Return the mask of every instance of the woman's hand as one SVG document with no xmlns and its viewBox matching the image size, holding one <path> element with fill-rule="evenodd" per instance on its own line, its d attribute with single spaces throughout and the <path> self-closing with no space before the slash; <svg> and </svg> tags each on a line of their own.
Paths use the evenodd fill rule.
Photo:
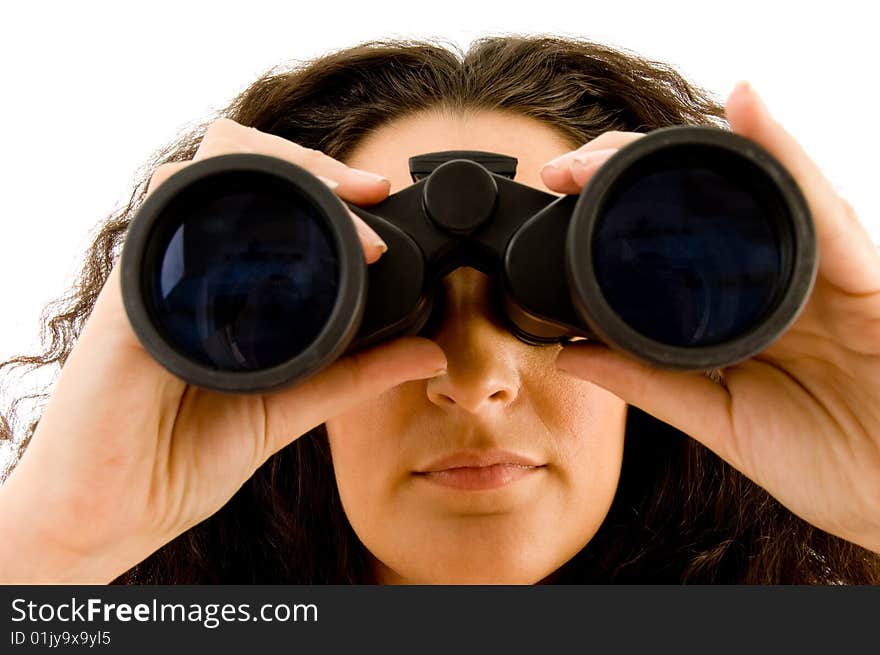
<svg viewBox="0 0 880 655">
<path fill-rule="evenodd" d="M 406 381 L 430 377 L 447 364 L 442 350 L 430 340 L 416 337 L 401 338 L 342 358 L 301 385 L 260 396 L 222 394 L 190 386 L 165 370 L 146 352 L 132 330 L 122 303 L 118 264 L 112 270 L 77 343 L 62 370 L 30 444 L 19 463 L 0 490 L 0 531 L 3 535 L 0 582 L 109 582 L 175 537 L 219 510 L 268 457 L 329 418 Z M 222 118 L 210 125 L 193 160 L 231 152 L 257 152 L 290 160 L 320 176 L 344 199 L 360 204 L 378 203 L 389 194 L 389 181 L 353 169 L 316 151 Z M 375 234 L 353 213 L 368 263 L 382 255 Z M 162 165 L 151 178 L 150 191 L 191 161 Z"/>
<path fill-rule="evenodd" d="M 817 282 L 801 315 L 779 339 L 758 355 L 722 371 L 727 389 L 698 372 L 676 372 L 657 369 L 595 342 L 568 345 L 557 358 L 558 367 L 594 383 L 695 438 L 768 491 L 793 512 L 818 528 L 880 553 L 880 254 L 850 205 L 836 191 L 792 136 L 774 119 L 748 84 L 740 83 L 727 100 L 726 114 L 732 130 L 764 146 L 792 173 L 807 198 L 817 230 L 819 257 Z M 542 170 L 543 180 L 551 190 L 576 194 L 610 154 L 643 134 L 610 131 L 557 161 L 559 165 Z M 575 156 L 592 154 L 595 160 L 584 165 L 571 162 Z"/>
</svg>

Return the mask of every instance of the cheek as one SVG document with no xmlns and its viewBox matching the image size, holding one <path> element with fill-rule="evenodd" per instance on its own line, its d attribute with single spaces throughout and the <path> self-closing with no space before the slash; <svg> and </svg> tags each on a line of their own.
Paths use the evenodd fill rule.
<svg viewBox="0 0 880 655">
<path fill-rule="evenodd" d="M 411 410 L 399 388 L 388 392 L 378 399 L 365 403 L 326 422 L 335 478 L 345 513 L 356 532 L 361 524 L 386 525 L 379 518 L 388 514 L 396 487 L 404 473 L 401 437 L 405 432 L 406 415 Z"/>
<path fill-rule="evenodd" d="M 567 402 L 559 402 L 554 405 L 559 410 L 545 420 L 553 421 L 558 462 L 578 479 L 585 477 L 576 473 L 584 471 L 602 472 L 619 468 L 622 456 L 626 408 L 624 401 L 598 386 L 579 380 L 574 380 L 560 387 L 567 398 Z"/>
<path fill-rule="evenodd" d="M 543 406 L 535 408 L 553 436 L 551 459 L 555 462 L 554 477 L 561 497 L 558 506 L 564 517 L 558 517 L 564 521 L 580 520 L 582 526 L 592 525 L 597 529 L 607 512 L 617 488 L 622 460 L 626 417 L 626 404 L 621 399 L 600 387 L 570 376 L 554 376 L 549 388 L 537 396 L 543 400 Z"/>
</svg>

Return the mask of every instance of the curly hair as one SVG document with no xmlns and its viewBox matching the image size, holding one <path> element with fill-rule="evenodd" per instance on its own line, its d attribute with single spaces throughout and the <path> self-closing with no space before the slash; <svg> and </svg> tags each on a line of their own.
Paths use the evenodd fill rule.
<svg viewBox="0 0 880 655">
<path fill-rule="evenodd" d="M 0 366 L 63 367 L 121 249 L 131 219 L 144 199 L 152 171 L 162 163 L 191 160 L 209 123 L 222 116 L 323 152 L 342 161 L 376 127 L 427 108 L 451 111 L 502 110 L 530 117 L 554 128 L 574 148 L 610 130 L 645 132 L 672 125 L 707 125 L 729 130 L 722 105 L 666 64 L 645 59 L 632 52 L 570 37 L 508 35 L 475 40 L 466 51 L 437 40 L 374 40 L 310 60 L 272 67 L 211 118 L 185 131 L 150 157 L 127 203 L 100 223 L 73 288 L 42 311 L 41 354 L 11 358 Z M 621 477 L 609 513 L 589 544 L 545 581 L 556 583 L 650 583 L 853 584 L 880 583 L 880 556 L 825 532 L 792 514 L 770 495 L 689 436 L 631 406 L 628 410 Z M 375 583 L 366 550 L 346 518 L 335 482 L 325 426 L 320 425 L 268 459 L 222 509 L 168 543 L 113 581 L 120 584 L 237 583 Z M 0 440 L 9 440 L 20 459 L 40 419 L 36 418 L 16 441 L 17 406 L 22 400 L 49 397 L 45 393 L 17 398 L 0 418 Z"/>
</svg>

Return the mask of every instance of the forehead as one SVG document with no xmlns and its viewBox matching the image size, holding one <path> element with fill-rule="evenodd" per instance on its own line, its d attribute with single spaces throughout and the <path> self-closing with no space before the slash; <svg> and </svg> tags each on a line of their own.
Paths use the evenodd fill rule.
<svg viewBox="0 0 880 655">
<path fill-rule="evenodd" d="M 408 158 L 422 153 L 449 150 L 483 150 L 516 157 L 518 161 L 515 181 L 549 192 L 540 177 L 539 170 L 547 161 L 576 147 L 576 144 L 568 143 L 563 135 L 548 124 L 522 115 L 494 110 L 480 110 L 461 112 L 426 110 L 393 121 L 375 129 L 360 142 L 344 162 L 349 166 L 379 173 L 391 179 L 391 194 L 412 183 L 408 167 Z"/>
</svg>

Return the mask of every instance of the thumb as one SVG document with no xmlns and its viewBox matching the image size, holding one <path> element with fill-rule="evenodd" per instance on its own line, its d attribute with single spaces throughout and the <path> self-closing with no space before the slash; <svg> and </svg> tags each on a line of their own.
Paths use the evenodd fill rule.
<svg viewBox="0 0 880 655">
<path fill-rule="evenodd" d="M 700 371 L 677 371 L 658 368 L 595 342 L 586 343 L 581 342 L 565 346 L 557 356 L 556 365 L 559 370 L 591 382 L 609 391 L 628 403 L 691 436 L 733 465 L 732 424 L 730 410 L 730 395 L 725 387 L 715 382 Z"/>
<path fill-rule="evenodd" d="M 264 394 L 267 458 L 303 434 L 329 419 L 352 408 L 357 405 L 375 398 L 389 389 L 407 381 L 429 378 L 445 371 L 447 364 L 445 355 L 440 347 L 429 339 L 414 336 L 401 338 L 341 357 L 326 369 L 293 388 Z"/>
<path fill-rule="evenodd" d="M 799 142 L 773 117 L 765 104 L 751 85 L 744 80 L 737 84 L 729 96 L 726 105 L 726 115 L 733 131 L 758 143 L 774 156 L 791 174 L 807 200 L 815 227 L 820 254 L 819 273 L 829 279 L 834 285 L 858 295 L 875 291 L 880 283 L 880 267 L 878 263 L 876 247 L 866 228 L 861 224 L 851 204 L 840 196 L 832 184 Z"/>
</svg>

